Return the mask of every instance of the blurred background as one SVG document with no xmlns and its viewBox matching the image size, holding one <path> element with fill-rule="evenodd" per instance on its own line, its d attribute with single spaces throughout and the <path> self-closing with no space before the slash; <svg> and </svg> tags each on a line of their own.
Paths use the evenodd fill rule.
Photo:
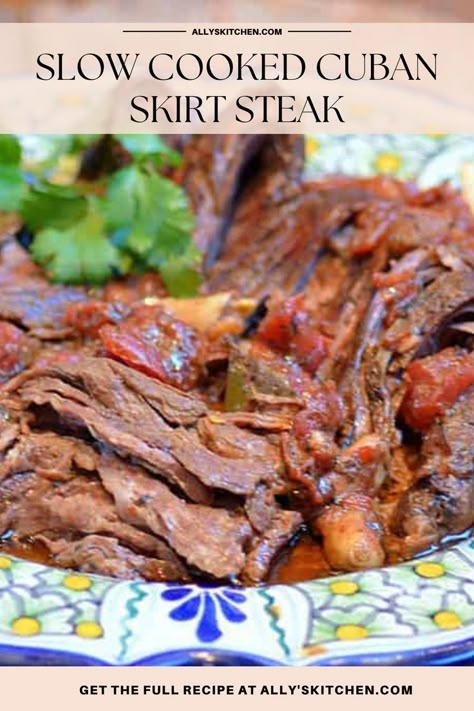
<svg viewBox="0 0 474 711">
<path fill-rule="evenodd" d="M 163 2 L 157 0 L 104 0 L 0 0 L 0 22 L 143 22 L 147 21 L 164 22 L 190 21 L 195 22 L 270 22 L 319 21 L 372 22 L 465 22 L 474 21 L 474 0 L 399 0 L 388 2 L 373 0 L 341 0 L 333 3 L 328 0 L 176 0 Z"/>
</svg>

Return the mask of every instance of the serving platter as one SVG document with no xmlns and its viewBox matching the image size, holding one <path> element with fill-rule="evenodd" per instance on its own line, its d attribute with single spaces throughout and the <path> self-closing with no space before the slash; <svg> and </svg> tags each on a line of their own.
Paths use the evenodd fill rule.
<svg viewBox="0 0 474 711">
<path fill-rule="evenodd" d="M 441 664 L 474 658 L 474 539 L 466 538 L 458 544 L 401 565 L 296 584 L 244 589 L 135 582 L 126 582 L 50 568 L 0 553 L 0 664 L 182 665 L 193 664 L 244 665 Z M 408 135 L 366 135 L 326 136 L 307 137 L 307 173 L 309 177 L 339 173 L 366 175 L 379 172 L 415 180 L 424 188 L 448 180 L 472 196 L 474 180 L 474 136 Z"/>
</svg>

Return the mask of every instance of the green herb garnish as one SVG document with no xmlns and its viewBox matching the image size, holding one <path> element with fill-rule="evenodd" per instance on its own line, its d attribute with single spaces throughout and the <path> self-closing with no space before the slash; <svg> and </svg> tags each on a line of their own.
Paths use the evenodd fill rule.
<svg viewBox="0 0 474 711">
<path fill-rule="evenodd" d="M 88 210 L 87 199 L 79 190 L 72 186 L 55 185 L 43 180 L 37 182 L 27 191 L 21 206 L 21 213 L 26 225 L 33 232 L 48 227 L 53 227 L 59 229 L 66 229 L 85 217 Z"/>
<path fill-rule="evenodd" d="M 14 136 L 6 134 L 0 134 L 0 210 L 13 212 L 19 209 L 25 190 L 25 183 L 23 173 L 21 167 L 21 147 L 18 139 Z"/>
<path fill-rule="evenodd" d="M 71 284 L 87 283 L 100 284 L 112 276 L 154 270 L 160 272 L 171 296 L 186 297 L 195 295 L 200 283 L 199 268 L 201 256 L 192 243 L 193 219 L 184 190 L 161 172 L 163 168 L 177 166 L 181 156 L 156 135 L 116 134 L 108 143 L 122 146 L 127 157 L 126 165 L 93 181 L 72 180 L 67 186 L 54 182 L 55 167 L 69 155 L 76 155 L 85 149 L 90 150 L 100 136 L 57 138 L 51 154 L 57 157 L 36 167 L 30 163 L 22 168 L 20 142 L 13 136 L 0 136 L 0 209 L 18 211 L 33 236 L 31 251 L 33 258 L 45 268 L 53 281 Z M 25 180 L 25 168 L 30 179 Z"/>
<path fill-rule="evenodd" d="M 86 212 L 84 216 L 73 224 L 66 227 L 53 226 L 44 228 L 37 232 L 34 238 L 31 249 L 34 259 L 45 267 L 53 280 L 71 284 L 92 283 L 101 283 L 110 278 L 114 270 L 120 272 L 126 267 L 119 251 L 108 238 L 105 227 L 105 222 L 91 199 L 86 204 Z"/>
</svg>

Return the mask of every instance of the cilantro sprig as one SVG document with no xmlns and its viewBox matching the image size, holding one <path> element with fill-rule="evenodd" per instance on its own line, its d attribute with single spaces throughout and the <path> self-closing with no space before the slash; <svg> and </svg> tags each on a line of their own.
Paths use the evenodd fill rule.
<svg viewBox="0 0 474 711">
<path fill-rule="evenodd" d="M 0 210 L 5 211 L 14 212 L 19 209 L 25 190 L 25 183 L 23 173 L 21 167 L 21 147 L 19 141 L 15 136 L 6 134 L 0 134 Z"/>
<path fill-rule="evenodd" d="M 21 207 L 21 213 L 26 225 L 33 232 L 49 227 L 54 227 L 58 229 L 65 229 L 84 218 L 88 210 L 87 196 L 82 195 L 79 190 L 72 186 L 54 185 L 42 179 L 29 188 L 23 200 Z"/>
<path fill-rule="evenodd" d="M 34 260 L 44 267 L 53 281 L 69 284 L 101 284 L 114 275 L 137 274 L 150 270 L 159 271 L 171 295 L 186 297 L 194 295 L 200 283 L 199 270 L 201 255 L 192 243 L 193 218 L 184 190 L 163 174 L 162 169 L 179 165 L 181 156 L 156 135 L 117 134 L 109 143 L 120 146 L 127 159 L 124 165 L 92 181 L 78 180 L 74 174 L 58 182 L 57 167 L 65 163 L 65 157 L 93 150 L 99 136 L 60 136 L 53 138 L 50 155 L 36 165 L 30 160 L 22 162 L 21 144 L 15 136 L 0 136 L 0 210 L 18 211 L 33 236 L 30 249 Z"/>
<path fill-rule="evenodd" d="M 126 264 L 123 263 L 120 252 L 109 240 L 106 233 L 104 220 L 100 214 L 94 207 L 93 202 L 88 200 L 85 215 L 75 223 L 65 227 L 52 226 L 43 228 L 36 234 L 31 247 L 33 258 L 45 267 L 53 280 L 68 283 L 100 283 L 109 277 L 114 271 L 121 272 Z"/>
</svg>

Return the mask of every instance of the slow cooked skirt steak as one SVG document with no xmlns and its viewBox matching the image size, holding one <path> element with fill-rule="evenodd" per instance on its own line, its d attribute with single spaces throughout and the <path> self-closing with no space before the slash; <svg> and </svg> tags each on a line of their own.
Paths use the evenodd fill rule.
<svg viewBox="0 0 474 711">
<path fill-rule="evenodd" d="M 156 274 L 112 281 L 100 290 L 52 285 L 13 232 L 0 238 L 0 536 L 4 549 L 57 565 L 123 578 L 182 581 L 209 580 L 249 584 L 379 566 L 408 558 L 469 530 L 474 521 L 474 216 L 459 194 L 445 185 L 427 192 L 388 178 L 353 179 L 333 176 L 309 183 L 302 179 L 303 140 L 286 136 L 190 136 L 179 142 L 185 158 L 175 177 L 185 186 L 197 219 L 195 242 L 205 254 L 201 296 L 186 300 L 170 299 Z M 83 175 L 101 170 L 101 144 L 84 158 Z M 290 561 L 300 546 L 309 563 L 290 572 Z"/>
</svg>

